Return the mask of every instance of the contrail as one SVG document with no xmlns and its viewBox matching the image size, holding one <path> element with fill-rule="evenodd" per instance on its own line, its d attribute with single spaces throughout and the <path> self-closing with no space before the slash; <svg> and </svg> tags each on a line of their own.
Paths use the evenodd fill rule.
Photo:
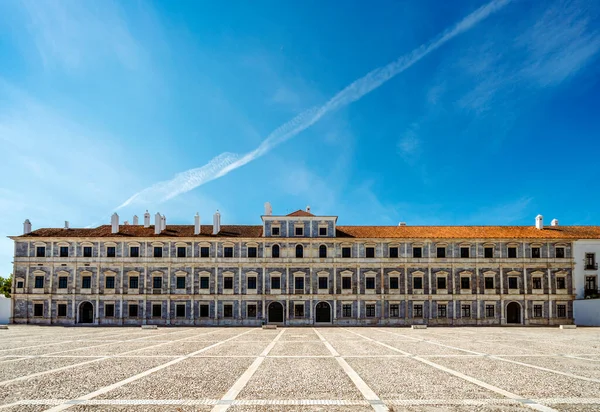
<svg viewBox="0 0 600 412">
<path fill-rule="evenodd" d="M 256 149 L 243 155 L 225 152 L 214 158 L 206 165 L 177 174 L 173 179 L 157 183 L 135 194 L 116 209 L 124 207 L 135 201 L 150 202 L 158 200 L 164 201 L 191 190 L 217 178 L 221 177 L 238 168 L 260 157 L 281 143 L 295 136 L 318 121 L 329 112 L 354 102 L 412 66 L 433 51 L 437 49 L 456 36 L 468 30 L 505 6 L 513 0 L 494 0 L 470 14 L 450 29 L 443 32 L 435 38 L 385 66 L 375 69 L 352 83 L 339 92 L 328 101 L 324 105 L 306 110 L 273 131 L 267 137 Z"/>
</svg>

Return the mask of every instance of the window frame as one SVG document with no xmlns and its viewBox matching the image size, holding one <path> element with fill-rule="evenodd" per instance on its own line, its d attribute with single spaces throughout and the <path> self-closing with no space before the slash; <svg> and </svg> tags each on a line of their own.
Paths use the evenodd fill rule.
<svg viewBox="0 0 600 412">
<path fill-rule="evenodd" d="M 175 306 L 175 317 L 178 318 L 186 318 L 187 306 L 185 303 L 176 303 Z M 180 309 L 183 308 L 183 312 L 182 316 L 180 313 Z"/>
<path fill-rule="evenodd" d="M 107 303 L 109 302 L 104 302 L 104 317 L 107 318 L 114 318 L 115 316 L 115 305 L 113 302 Z M 109 314 L 109 310 L 107 309 L 111 308 L 111 310 L 110 312 L 113 314 Z"/>
</svg>

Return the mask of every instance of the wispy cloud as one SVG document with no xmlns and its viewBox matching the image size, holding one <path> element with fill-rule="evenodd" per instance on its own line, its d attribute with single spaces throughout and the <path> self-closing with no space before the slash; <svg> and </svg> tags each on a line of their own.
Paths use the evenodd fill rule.
<svg viewBox="0 0 600 412">
<path fill-rule="evenodd" d="M 160 182 L 132 196 L 118 208 L 126 206 L 139 199 L 142 193 L 155 199 L 166 200 L 220 177 L 260 157 L 278 145 L 291 138 L 311 126 L 328 113 L 354 102 L 404 71 L 458 35 L 468 30 L 492 14 L 506 6 L 511 0 L 494 0 L 478 9 L 466 17 L 453 27 L 445 31 L 432 40 L 422 45 L 388 65 L 375 69 L 363 77 L 355 81 L 334 96 L 322 106 L 309 109 L 301 113 L 291 120 L 276 129 L 254 150 L 241 156 L 229 153 L 222 154 L 211 160 L 207 165 L 178 174 L 171 180 Z"/>
<path fill-rule="evenodd" d="M 418 155 L 420 154 L 421 148 L 421 141 L 418 134 L 419 130 L 419 123 L 412 123 L 409 127 L 404 133 L 397 143 L 398 152 L 403 159 L 409 163 L 412 163 L 417 160 Z"/>
</svg>

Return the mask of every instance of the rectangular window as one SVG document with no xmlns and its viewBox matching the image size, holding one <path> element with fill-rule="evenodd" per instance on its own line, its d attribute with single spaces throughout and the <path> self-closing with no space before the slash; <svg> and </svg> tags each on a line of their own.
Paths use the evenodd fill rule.
<svg viewBox="0 0 600 412">
<path fill-rule="evenodd" d="M 210 255 L 210 247 L 206 246 L 202 246 L 201 248 L 200 246 L 200 257 L 204 258 L 208 258 Z"/>
<path fill-rule="evenodd" d="M 130 247 L 130 257 L 139 257 L 139 247 L 137 246 L 134 246 Z"/>
<path fill-rule="evenodd" d="M 176 317 L 183 318 L 185 318 L 186 314 L 186 305 L 184 304 L 177 304 L 176 307 Z"/>
<path fill-rule="evenodd" d="M 271 289 L 281 289 L 281 278 L 279 277 L 272 277 L 271 280 Z"/>
<path fill-rule="evenodd" d="M 233 258 L 233 247 L 224 247 L 224 257 L 227 258 Z"/>
<path fill-rule="evenodd" d="M 24 281 L 19 280 L 18 282 L 17 280 L 17 286 L 15 286 L 19 289 L 25 288 L 24 287 Z"/>
<path fill-rule="evenodd" d="M 115 313 L 115 305 L 113 304 L 105 304 L 105 317 L 114 317 Z"/>
<path fill-rule="evenodd" d="M 461 305 L 461 317 L 466 318 L 470 318 L 471 316 L 471 306 L 469 305 Z"/>
<path fill-rule="evenodd" d="M 366 255 L 366 258 L 374 258 L 375 256 L 375 248 L 373 247 L 366 247 L 365 251 Z"/>
<path fill-rule="evenodd" d="M 177 257 L 180 258 L 185 258 L 186 256 L 186 247 L 184 246 L 181 246 L 177 247 Z"/>
<path fill-rule="evenodd" d="M 327 227 L 320 227 L 319 230 L 319 236 L 327 236 Z"/>
<path fill-rule="evenodd" d="M 304 305 L 302 304 L 295 304 L 294 307 L 294 317 L 297 318 L 303 318 L 304 316 Z"/>
<path fill-rule="evenodd" d="M 92 247 L 86 246 L 84 247 L 83 248 L 83 257 L 92 257 Z"/>
<path fill-rule="evenodd" d="M 58 280 L 59 280 L 58 288 L 61 289 L 66 289 L 68 286 L 68 277 L 64 276 L 60 276 Z"/>
<path fill-rule="evenodd" d="M 532 280 L 532 285 L 533 289 L 542 289 L 542 281 L 541 277 L 533 277 Z"/>
<path fill-rule="evenodd" d="M 508 253 L 508 258 L 517 258 L 517 248 L 515 247 L 508 247 L 507 251 Z"/>
<path fill-rule="evenodd" d="M 371 290 L 375 289 L 375 278 L 373 277 L 367 277 L 365 278 L 366 284 L 366 288 L 367 290 Z"/>
<path fill-rule="evenodd" d="M 248 304 L 247 307 L 247 318 L 256 318 L 257 316 L 257 306 L 254 304 Z"/>
<path fill-rule="evenodd" d="M 533 309 L 534 313 L 534 317 L 537 318 L 541 318 L 542 316 L 542 305 L 534 305 Z"/>
<path fill-rule="evenodd" d="M 444 247 L 438 247 L 437 250 L 437 258 L 445 258 L 446 256 L 446 248 Z"/>
<path fill-rule="evenodd" d="M 342 278 L 342 289 L 351 289 L 352 287 L 351 280 L 352 278 L 348 276 Z"/>
<path fill-rule="evenodd" d="M 155 246 L 153 249 L 153 257 L 156 258 L 162 258 L 163 254 L 163 247 L 161 246 Z"/>
<path fill-rule="evenodd" d="M 233 316 L 233 305 L 229 304 L 224 304 L 223 307 L 223 314 L 224 318 L 232 318 Z"/>
<path fill-rule="evenodd" d="M 566 289 L 566 282 L 564 277 L 557 277 L 556 280 L 556 288 L 559 289 Z"/>
<path fill-rule="evenodd" d="M 223 288 L 226 289 L 230 290 L 233 289 L 233 277 L 228 276 L 223 278 L 224 282 L 224 284 Z"/>
<path fill-rule="evenodd" d="M 516 277 L 509 277 L 508 279 L 509 289 L 518 289 L 518 278 Z"/>
<path fill-rule="evenodd" d="M 67 315 L 67 305 L 65 304 L 58 304 L 57 307 L 57 313 L 58 317 L 66 317 Z"/>
<path fill-rule="evenodd" d="M 351 258 L 351 248 L 349 247 L 342 247 L 342 258 Z"/>
<path fill-rule="evenodd" d="M 91 289 L 91 277 L 89 276 L 83 276 L 82 279 L 82 289 Z"/>
<path fill-rule="evenodd" d="M 303 236 L 303 227 L 295 227 L 295 235 L 298 236 Z"/>
<path fill-rule="evenodd" d="M 328 289 L 328 277 L 319 277 L 318 281 L 319 283 L 319 289 Z"/>
<path fill-rule="evenodd" d="M 62 257 L 68 257 L 69 255 L 69 247 L 67 246 L 61 246 L 59 252 L 59 256 Z"/>
<path fill-rule="evenodd" d="M 129 279 L 129 288 L 132 289 L 137 289 L 139 286 L 139 280 L 138 276 L 130 276 Z"/>
<path fill-rule="evenodd" d="M 555 251 L 556 257 L 557 258 L 564 258 L 565 256 L 565 248 L 563 247 L 557 247 Z"/>
<path fill-rule="evenodd" d="M 343 304 L 342 307 L 342 317 L 347 318 L 353 317 L 352 316 L 352 305 L 350 304 Z"/>
<path fill-rule="evenodd" d="M 447 316 L 447 305 L 445 304 L 438 304 L 438 318 L 446 318 Z"/>
<path fill-rule="evenodd" d="M 420 247 L 414 247 L 413 250 L 413 258 L 421 258 L 422 256 L 422 248 Z"/>
<path fill-rule="evenodd" d="M 251 289 L 252 290 L 257 288 L 257 279 L 255 276 L 251 276 L 247 278 L 247 289 Z"/>
<path fill-rule="evenodd" d="M 531 257 L 534 258 L 540 258 L 541 256 L 541 248 L 539 247 L 532 247 L 531 250 Z"/>
<path fill-rule="evenodd" d="M 153 304 L 152 307 L 152 317 L 162 317 L 162 305 L 160 304 Z"/>
<path fill-rule="evenodd" d="M 485 277 L 485 289 L 494 289 L 494 278 L 492 277 Z"/>
<path fill-rule="evenodd" d="M 271 232 L 272 236 L 279 236 L 280 234 L 280 228 L 275 226 L 274 225 L 271 229 Z"/>
<path fill-rule="evenodd" d="M 179 276 L 181 277 L 177 277 L 176 286 L 177 289 L 185 289 L 186 287 L 186 278 L 183 276 Z"/>
<path fill-rule="evenodd" d="M 256 258 L 257 256 L 257 247 L 248 247 L 247 252 L 248 258 Z"/>
<path fill-rule="evenodd" d="M 36 249 L 36 257 L 45 257 L 45 246 L 38 246 Z"/>
<path fill-rule="evenodd" d="M 43 315 L 43 304 L 34 304 L 34 316 L 37 317 L 42 317 Z"/>
<path fill-rule="evenodd" d="M 298 276 L 294 278 L 295 283 L 294 284 L 296 293 L 297 292 L 303 292 L 304 290 L 304 277 L 300 276 Z"/>
<path fill-rule="evenodd" d="M 562 304 L 558 304 L 560 305 L 557 305 L 557 317 L 560 318 L 566 318 L 566 305 Z"/>
<path fill-rule="evenodd" d="M 107 257 L 114 258 L 116 255 L 116 247 L 112 246 L 108 246 L 107 249 Z"/>
<path fill-rule="evenodd" d="M 487 258 L 493 258 L 494 256 L 494 248 L 492 247 L 485 247 L 484 250 L 484 257 Z"/>
<path fill-rule="evenodd" d="M 114 289 L 115 287 L 115 277 L 113 276 L 107 276 L 105 279 L 105 288 L 108 289 Z"/>
<path fill-rule="evenodd" d="M 128 313 L 130 318 L 138 317 L 138 305 L 136 304 L 130 304 L 128 307 Z"/>
<path fill-rule="evenodd" d="M 35 279 L 35 288 L 43 288 L 44 286 L 44 276 L 36 276 Z"/>
<path fill-rule="evenodd" d="M 423 278 L 421 277 L 414 277 L 413 280 L 413 289 L 423 289 Z"/>
<path fill-rule="evenodd" d="M 210 317 L 209 316 L 209 305 L 207 304 L 200 304 L 199 307 L 199 317 L 204 318 Z"/>
<path fill-rule="evenodd" d="M 158 289 L 162 288 L 162 277 L 154 277 L 153 280 L 153 287 L 154 289 Z"/>
<path fill-rule="evenodd" d="M 390 305 L 389 316 L 392 317 L 399 317 L 399 305 L 397 304 L 392 304 Z"/>
<path fill-rule="evenodd" d="M 437 289 L 440 290 L 447 289 L 447 280 L 445 276 L 438 276 L 437 279 Z"/>
<path fill-rule="evenodd" d="M 423 305 L 419 304 L 415 304 L 417 305 L 413 305 L 413 318 L 422 318 L 423 316 Z"/>
<path fill-rule="evenodd" d="M 399 256 L 399 248 L 397 247 L 390 247 L 389 250 L 389 257 L 392 258 L 398 258 Z"/>
<path fill-rule="evenodd" d="M 366 317 L 375 317 L 375 304 L 366 304 Z"/>
<path fill-rule="evenodd" d="M 469 258 L 470 254 L 470 248 L 468 247 L 461 247 L 460 250 L 460 254 L 461 258 Z"/>
<path fill-rule="evenodd" d="M 399 278 L 397 277 L 390 277 L 389 280 L 389 288 L 392 289 L 399 289 Z"/>
<path fill-rule="evenodd" d="M 495 306 L 493 305 L 486 305 L 485 308 L 486 317 L 489 318 L 494 318 L 495 316 Z"/>
<path fill-rule="evenodd" d="M 207 276 L 204 276 L 200 277 L 200 289 L 209 289 L 209 277 Z"/>
<path fill-rule="evenodd" d="M 598 269 L 595 261 L 595 254 L 593 253 L 586 253 L 585 258 L 585 269 L 590 270 Z"/>
<path fill-rule="evenodd" d="M 470 277 L 461 277 L 461 289 L 470 289 Z"/>
</svg>

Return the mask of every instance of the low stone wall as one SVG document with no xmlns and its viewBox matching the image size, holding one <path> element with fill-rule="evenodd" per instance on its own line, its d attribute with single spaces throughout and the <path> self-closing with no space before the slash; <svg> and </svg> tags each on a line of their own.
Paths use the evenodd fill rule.
<svg viewBox="0 0 600 412">
<path fill-rule="evenodd" d="M 581 326 L 600 326 L 600 299 L 583 299 L 581 300 L 575 300 L 573 305 L 574 311 L 574 321 L 576 325 Z"/>
</svg>

